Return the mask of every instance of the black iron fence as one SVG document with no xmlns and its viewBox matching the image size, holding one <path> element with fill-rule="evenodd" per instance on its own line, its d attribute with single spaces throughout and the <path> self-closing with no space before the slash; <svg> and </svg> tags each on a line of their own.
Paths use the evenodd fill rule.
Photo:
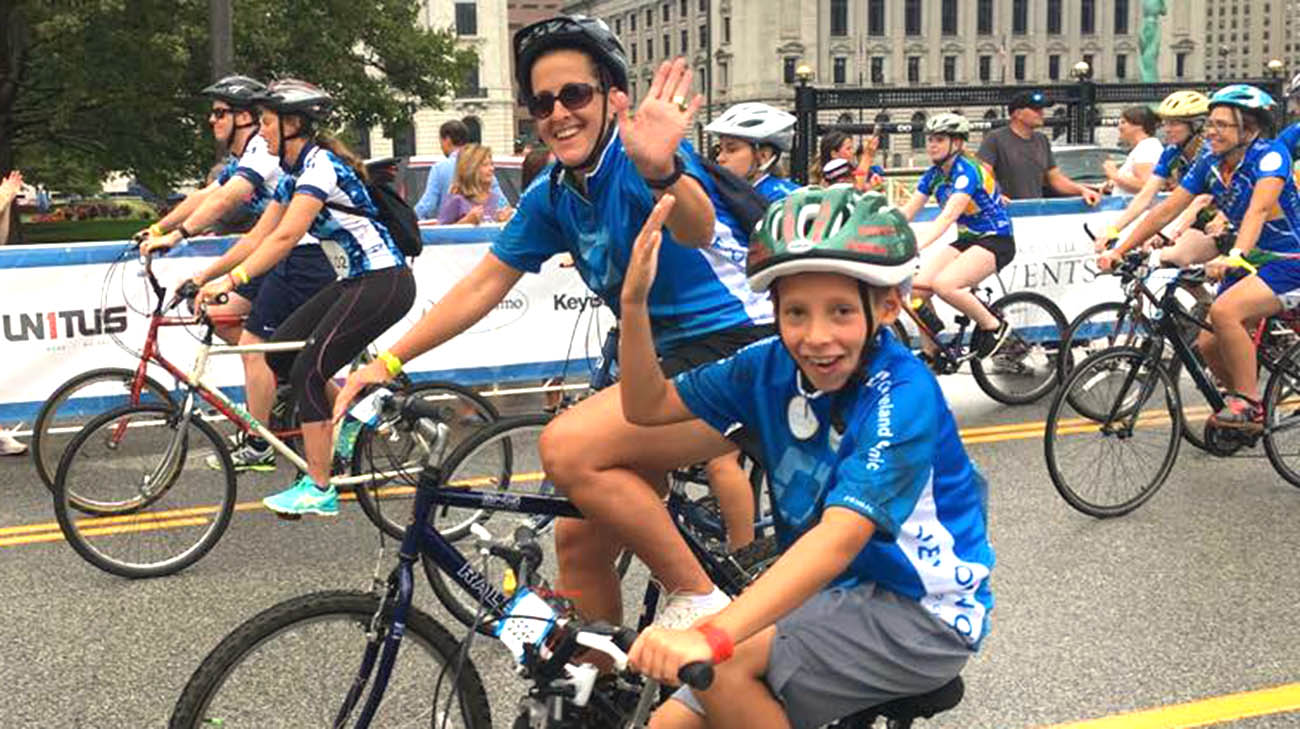
<svg viewBox="0 0 1300 729">
<path fill-rule="evenodd" d="M 1095 139 L 1095 129 L 1105 124 L 1098 105 L 1153 103 L 1178 90 L 1190 89 L 1208 93 L 1224 84 L 1220 82 L 1098 83 L 1085 79 L 1075 83 L 1046 86 L 1026 85 L 997 85 L 889 88 L 819 88 L 803 83 L 796 87 L 795 101 L 796 131 L 791 158 L 791 176 L 802 184 L 808 182 L 808 171 L 818 137 L 833 129 L 859 134 L 872 134 L 879 127 L 883 133 L 915 133 L 914 123 L 875 123 L 875 114 L 903 109 L 980 107 L 1004 108 L 1010 98 L 1019 92 L 1042 91 L 1051 106 L 1066 105 L 1066 115 L 1049 115 L 1044 122 L 1050 128 L 1064 128 L 1067 140 L 1072 143 L 1092 143 Z M 874 120 L 845 124 L 826 124 L 817 122 L 819 112 L 830 110 L 869 112 Z M 1244 80 L 1268 91 L 1283 105 L 1283 78 Z M 1007 119 L 972 120 L 973 130 L 984 130 L 1007 124 Z M 1286 109 L 1280 108 L 1279 123 Z"/>
</svg>

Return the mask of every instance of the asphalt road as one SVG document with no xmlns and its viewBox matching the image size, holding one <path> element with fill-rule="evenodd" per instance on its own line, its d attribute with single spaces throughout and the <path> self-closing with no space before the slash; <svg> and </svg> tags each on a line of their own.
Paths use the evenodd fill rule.
<svg viewBox="0 0 1300 729">
<path fill-rule="evenodd" d="M 1300 622 L 1295 619 L 1300 583 L 1295 557 L 1300 490 L 1282 482 L 1262 457 L 1213 459 L 1184 446 L 1165 488 L 1140 510 L 1119 520 L 1097 521 L 1070 510 L 1053 490 L 1044 465 L 1042 440 L 1031 427 L 985 432 L 967 447 L 991 484 L 991 530 L 997 555 L 993 632 L 965 672 L 967 697 L 959 707 L 919 726 L 1016 728 L 1045 726 L 1194 701 L 1193 714 L 1208 722 L 1234 715 L 1214 697 L 1300 682 Z M 351 502 L 339 519 L 283 522 L 256 508 L 238 512 L 226 535 L 210 554 L 180 575 L 148 581 L 129 581 L 98 572 L 61 541 L 6 544 L 15 527 L 53 522 L 49 499 L 25 458 L 0 460 L 0 695 L 0 727 L 162 727 L 188 676 L 222 636 L 251 615 L 290 596 L 328 588 L 365 588 L 376 565 L 377 532 Z M 1045 406 L 997 407 L 959 374 L 944 383 L 963 429 L 1042 421 Z M 509 727 L 521 689 L 504 648 L 482 639 L 471 653 L 487 683 L 496 727 Z M 240 477 L 241 501 L 252 502 L 290 478 L 282 471 Z M 1300 713 L 1273 713 L 1224 725 L 1258 728 L 1300 726 Z M 416 603 L 451 627 L 456 627 L 424 586 Z M 1143 726 L 1194 726 L 1191 719 L 1167 719 Z M 1293 712 L 1300 706 L 1300 686 L 1288 689 Z"/>
</svg>

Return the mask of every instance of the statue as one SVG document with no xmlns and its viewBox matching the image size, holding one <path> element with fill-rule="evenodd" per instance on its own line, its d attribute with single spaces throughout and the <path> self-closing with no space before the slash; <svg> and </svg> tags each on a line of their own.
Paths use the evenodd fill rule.
<svg viewBox="0 0 1300 729">
<path fill-rule="evenodd" d="M 1166 14 L 1166 5 L 1164 0 L 1142 0 L 1143 17 L 1139 35 L 1140 63 L 1140 81 L 1147 83 L 1159 81 L 1158 60 L 1160 49 L 1160 17 Z"/>
</svg>

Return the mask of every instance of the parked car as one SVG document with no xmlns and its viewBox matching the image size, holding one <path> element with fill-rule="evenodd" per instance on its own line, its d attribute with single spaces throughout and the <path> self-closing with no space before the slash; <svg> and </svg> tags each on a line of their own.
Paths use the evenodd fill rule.
<svg viewBox="0 0 1300 729">
<path fill-rule="evenodd" d="M 1128 154 L 1125 150 L 1115 147 L 1104 147 L 1097 145 L 1059 145 L 1051 148 L 1060 171 L 1074 181 L 1086 184 L 1103 184 L 1107 179 L 1102 168 L 1103 160 L 1112 160 L 1121 165 Z"/>
<path fill-rule="evenodd" d="M 416 155 L 405 159 L 397 158 L 391 161 L 396 162 L 396 178 L 398 190 L 409 204 L 414 206 L 423 194 L 430 171 L 433 166 L 444 159 L 444 155 Z M 493 155 L 496 178 L 510 206 L 516 206 L 521 193 L 522 167 L 523 156 L 501 156 Z M 376 161 L 372 161 L 367 164 L 372 165 Z"/>
</svg>

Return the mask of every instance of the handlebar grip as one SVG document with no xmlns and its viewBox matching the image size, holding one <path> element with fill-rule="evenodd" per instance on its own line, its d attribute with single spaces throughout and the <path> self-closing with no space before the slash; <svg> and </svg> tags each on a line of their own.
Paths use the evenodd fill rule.
<svg viewBox="0 0 1300 729">
<path fill-rule="evenodd" d="M 198 285 L 192 280 L 187 280 L 176 289 L 176 298 L 187 299 L 192 299 L 196 297 L 199 291 Z"/>
<path fill-rule="evenodd" d="M 433 403 L 414 396 L 409 396 L 404 399 L 401 409 L 401 417 L 406 418 L 424 418 L 436 420 L 442 420 L 444 415 L 442 407 Z"/>
<path fill-rule="evenodd" d="M 698 690 L 707 690 L 712 684 L 714 677 L 714 667 L 708 662 L 699 661 L 690 663 L 681 667 L 678 672 L 678 679 L 684 684 Z"/>
<path fill-rule="evenodd" d="M 618 647 L 626 653 L 630 651 L 639 634 L 635 630 L 625 627 L 619 626 L 614 632 L 612 636 L 613 640 Z"/>
</svg>

